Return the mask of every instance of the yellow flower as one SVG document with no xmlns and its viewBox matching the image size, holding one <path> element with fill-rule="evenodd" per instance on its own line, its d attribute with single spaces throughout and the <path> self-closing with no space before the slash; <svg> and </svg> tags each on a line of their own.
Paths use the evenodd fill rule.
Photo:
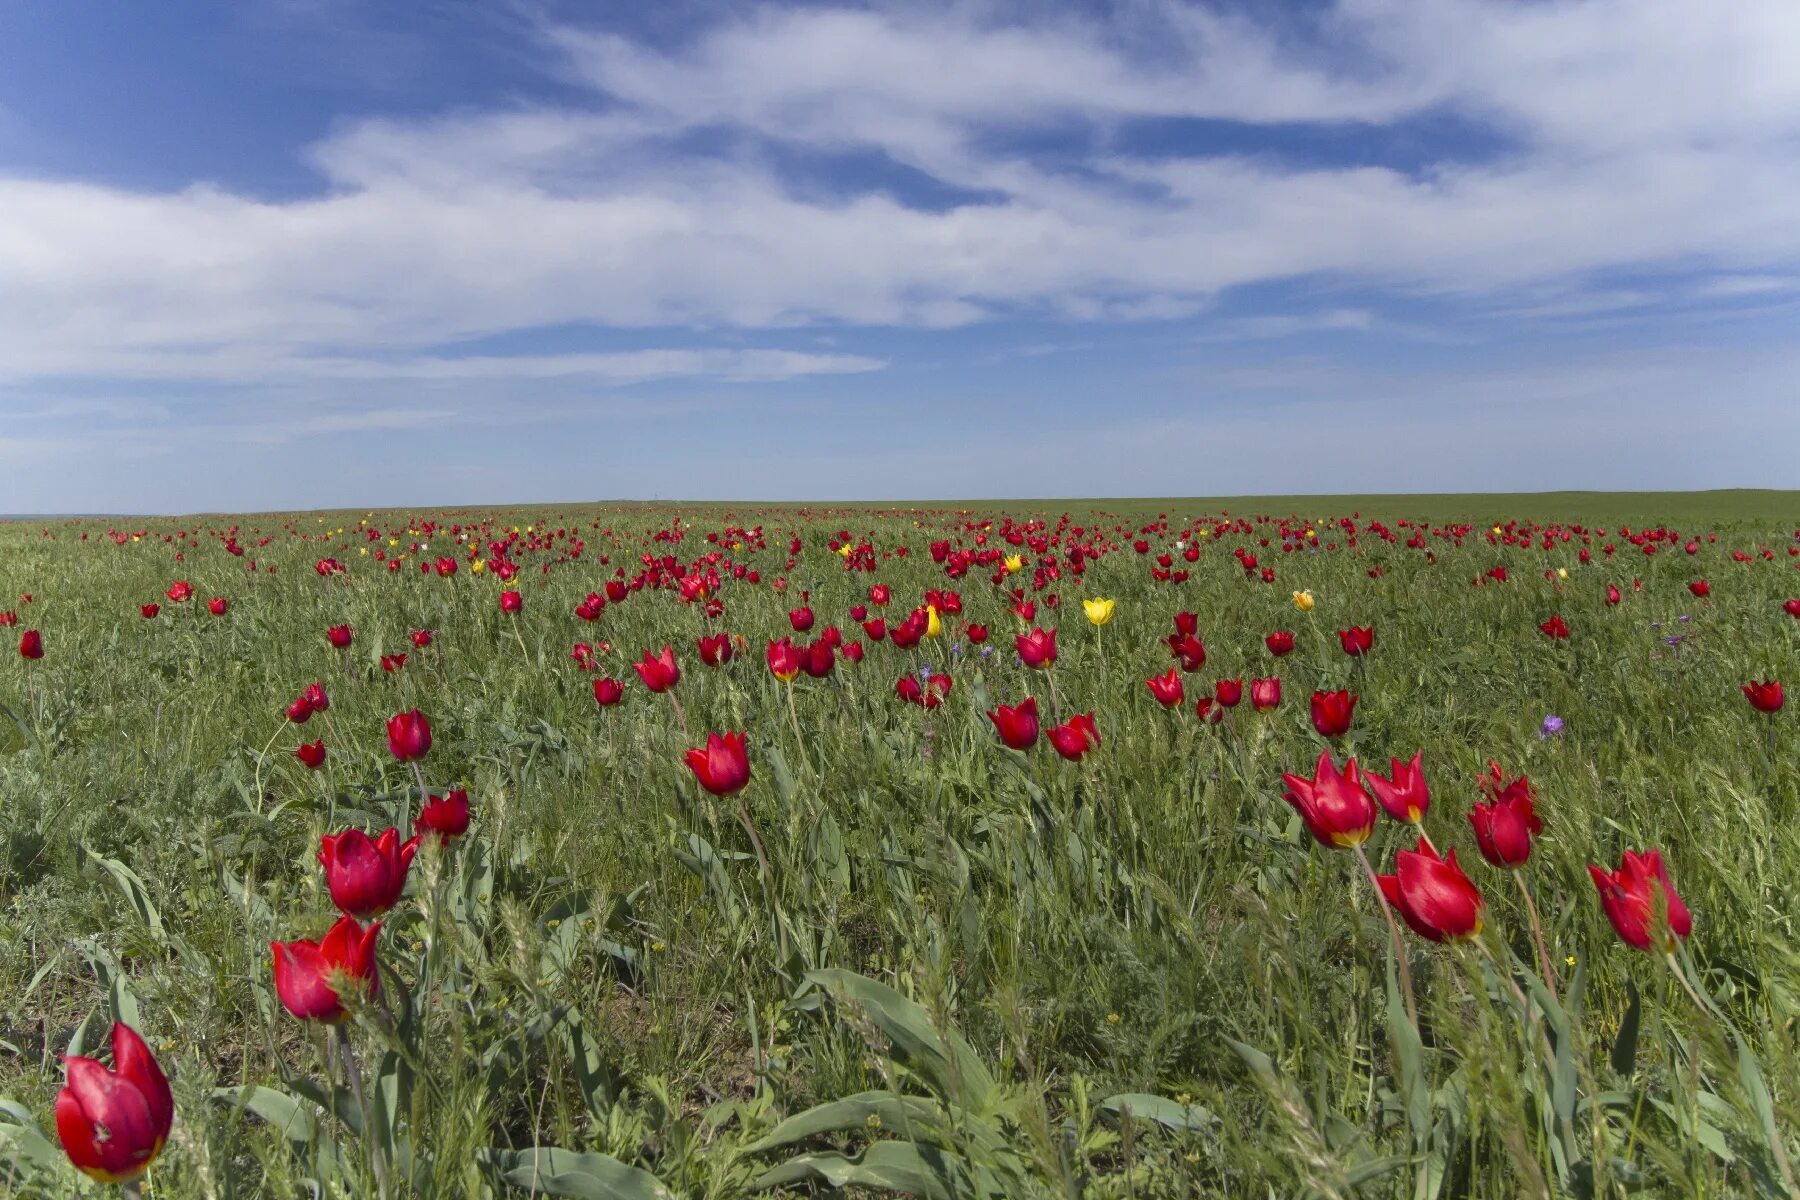
<svg viewBox="0 0 1800 1200">
<path fill-rule="evenodd" d="M 848 543 L 844 543 L 839 546 L 838 551 L 841 557 L 848 558 L 851 553 L 851 547 Z"/>
<path fill-rule="evenodd" d="M 1116 602 L 1112 599 L 1106 598 L 1083 599 L 1083 606 L 1090 624 L 1097 626 L 1101 626 L 1109 622 L 1113 616 Z"/>
<path fill-rule="evenodd" d="M 472 561 L 470 565 L 471 572 L 474 574 L 481 574 L 485 572 L 486 568 L 485 560 L 478 558 Z"/>
<path fill-rule="evenodd" d="M 1557 572 L 1559 579 L 1568 579 L 1568 571 L 1566 567 L 1558 567 Z"/>
<path fill-rule="evenodd" d="M 1315 600 L 1310 590 L 1292 592 L 1293 603 L 1298 610 L 1304 612 L 1311 612 L 1315 606 Z"/>
<path fill-rule="evenodd" d="M 1121 1016 L 1116 1012 L 1109 1012 L 1105 1019 L 1108 1025 L 1118 1025 L 1121 1020 Z"/>
<path fill-rule="evenodd" d="M 360 556 L 367 557 L 369 552 L 367 546 L 365 546 L 359 550 Z"/>
<path fill-rule="evenodd" d="M 1023 557 L 1020 555 L 1012 555 L 1006 557 L 1004 561 L 1005 570 L 1009 574 L 1015 573 L 1021 570 L 1023 566 Z"/>
<path fill-rule="evenodd" d="M 926 634 L 930 637 L 938 637 L 942 631 L 942 625 L 937 608 L 933 606 L 927 606 L 927 619 Z"/>
</svg>

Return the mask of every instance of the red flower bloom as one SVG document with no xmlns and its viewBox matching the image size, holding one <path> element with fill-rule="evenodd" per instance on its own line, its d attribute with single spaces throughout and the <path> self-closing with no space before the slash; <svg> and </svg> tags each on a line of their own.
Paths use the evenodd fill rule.
<svg viewBox="0 0 1800 1200">
<path fill-rule="evenodd" d="M 1232 708 L 1241 702 L 1243 694 L 1243 680 L 1239 679 L 1223 679 L 1216 681 L 1214 692 L 1215 699 L 1220 706 L 1226 708 Z"/>
<path fill-rule="evenodd" d="M 869 590 L 869 601 L 877 606 L 886 606 L 890 601 L 890 588 L 884 584 L 873 584 Z"/>
<path fill-rule="evenodd" d="M 346 624 L 340 624 L 328 628 L 326 634 L 329 642 L 334 648 L 346 649 L 352 644 L 353 636 L 352 628 Z"/>
<path fill-rule="evenodd" d="M 596 703 L 603 708 L 615 705 L 623 698 L 623 684 L 607 676 L 593 680 L 593 692 Z"/>
<path fill-rule="evenodd" d="M 1010 748 L 1021 751 L 1027 750 L 1036 742 L 1039 732 L 1039 720 L 1037 703 L 1034 697 L 1028 696 L 1018 706 L 1001 705 L 987 713 L 1002 742 Z"/>
<path fill-rule="evenodd" d="M 389 748 L 394 757 L 401 762 L 411 762 L 422 758 L 429 752 L 432 742 L 432 732 L 428 721 L 417 708 L 394 715 L 387 720 L 387 731 Z"/>
<path fill-rule="evenodd" d="M 633 665 L 647 689 L 653 693 L 666 692 L 679 681 L 680 671 L 670 646 L 665 644 L 660 654 L 653 658 L 649 651 L 644 651 L 642 662 Z"/>
<path fill-rule="evenodd" d="M 275 988 L 283 1006 L 296 1018 L 335 1024 L 348 1016 L 342 1000 L 360 991 L 372 997 L 380 988 L 375 947 L 381 924 L 378 920 L 365 928 L 346 914 L 318 941 L 271 942 Z"/>
<path fill-rule="evenodd" d="M 15 611 L 0 611 L 0 627 L 10 628 L 15 627 L 18 623 L 18 617 Z"/>
<path fill-rule="evenodd" d="M 1383 895 L 1416 934 L 1433 942 L 1462 940 L 1478 935 L 1482 927 L 1484 906 L 1480 893 L 1457 864 L 1454 849 L 1442 860 L 1422 837 L 1416 851 L 1397 851 L 1395 874 L 1376 876 Z"/>
<path fill-rule="evenodd" d="M 1281 683 L 1280 678 L 1252 678 L 1250 689 L 1252 706 L 1259 713 L 1268 712 L 1279 706 L 1282 698 Z"/>
<path fill-rule="evenodd" d="M 433 634 L 431 630 L 413 630 L 409 636 L 412 643 L 417 649 L 423 649 L 431 645 L 433 640 Z"/>
<path fill-rule="evenodd" d="M 506 590 L 501 593 L 499 601 L 501 612 L 508 614 L 519 614 L 522 610 L 522 594 L 516 590 Z"/>
<path fill-rule="evenodd" d="M 222 616 L 226 614 L 228 610 L 228 602 L 225 598 L 219 597 L 215 597 L 208 600 L 208 608 L 211 615 L 216 616 Z"/>
<path fill-rule="evenodd" d="M 1706 579 L 1698 579 L 1689 583 L 1688 588 L 1693 595 L 1698 598 L 1706 598 L 1710 593 L 1710 585 Z"/>
<path fill-rule="evenodd" d="M 839 652 L 845 660 L 854 663 L 860 663 L 864 660 L 865 652 L 861 642 L 849 641 L 841 644 L 839 648 Z"/>
<path fill-rule="evenodd" d="M 827 638 L 822 638 L 799 650 L 803 670 L 812 678 L 823 678 L 829 675 L 835 664 L 835 654 L 832 642 Z"/>
<path fill-rule="evenodd" d="M 1076 714 L 1061 725 L 1054 726 L 1047 731 L 1047 736 L 1056 752 L 1067 761 L 1078 761 L 1100 741 L 1094 713 Z"/>
<path fill-rule="evenodd" d="M 1606 604 L 1609 606 L 1616 606 L 1622 601 L 1622 593 L 1616 585 L 1608 583 L 1606 597 Z"/>
<path fill-rule="evenodd" d="M 184 602 L 191 598 L 194 590 L 186 580 L 176 580 L 170 585 L 165 594 L 173 602 Z"/>
<path fill-rule="evenodd" d="M 1422 751 L 1417 751 L 1409 763 L 1403 763 L 1396 758 L 1391 759 L 1391 779 L 1385 778 L 1373 771 L 1365 771 L 1368 783 L 1382 807 L 1392 818 L 1406 824 L 1419 825 L 1429 806 L 1430 796 L 1422 769 Z"/>
<path fill-rule="evenodd" d="M 325 870 L 329 892 L 334 903 L 342 912 L 361 918 L 380 915 L 392 907 L 400 898 L 417 846 L 416 838 L 401 843 L 397 829 L 390 827 L 374 840 L 358 828 L 322 837 L 319 860 Z"/>
<path fill-rule="evenodd" d="M 1672 952 L 1676 939 L 1686 939 L 1691 933 L 1692 917 L 1674 888 L 1658 851 L 1653 849 L 1641 855 L 1627 849 L 1617 872 L 1608 872 L 1595 864 L 1588 867 L 1601 899 L 1604 912 L 1622 941 L 1638 949 Z"/>
<path fill-rule="evenodd" d="M 1198 615 L 1190 611 L 1181 611 L 1176 613 L 1173 620 L 1176 637 L 1194 636 L 1197 634 L 1198 622 Z"/>
<path fill-rule="evenodd" d="M 1311 718 L 1315 728 L 1321 736 L 1329 738 L 1341 737 L 1350 727 L 1358 696 L 1343 690 L 1329 692 L 1315 691 L 1311 698 Z"/>
<path fill-rule="evenodd" d="M 28 660 L 38 660 L 42 658 L 44 653 L 42 637 L 40 631 L 33 629 L 26 629 L 21 635 L 18 648 L 20 656 Z"/>
<path fill-rule="evenodd" d="M 1469 816 L 1481 854 L 1492 865 L 1502 868 L 1513 868 L 1524 864 L 1530 857 L 1533 835 L 1542 829 L 1542 821 L 1535 816 L 1528 786 L 1508 790 L 1492 803 L 1474 805 Z"/>
<path fill-rule="evenodd" d="M 1783 605 L 1784 611 L 1789 615 L 1800 620 L 1800 598 L 1793 598 L 1785 601 Z"/>
<path fill-rule="evenodd" d="M 414 824 L 415 839 L 419 834 L 434 837 L 443 843 L 465 835 L 470 821 L 469 799 L 466 789 L 452 789 L 444 796 L 432 795 L 423 806 Z"/>
<path fill-rule="evenodd" d="M 91 1178 L 104 1183 L 124 1183 L 136 1180 L 161 1152 L 170 1131 L 174 1109 L 170 1085 L 147 1045 L 134 1029 L 123 1023 L 115 1023 L 111 1030 L 112 1070 L 91 1057 L 65 1056 L 67 1082 L 56 1098 L 54 1112 L 57 1135 L 71 1164 Z"/>
<path fill-rule="evenodd" d="M 697 639 L 697 650 L 704 665 L 711 667 L 719 666 L 730 662 L 734 653 L 729 634 L 721 632 L 708 636 L 703 636 Z"/>
<path fill-rule="evenodd" d="M 1553 614 L 1550 618 L 1540 624 L 1540 630 L 1548 637 L 1559 640 L 1566 639 L 1570 636 L 1570 629 L 1562 617 L 1558 614 Z"/>
<path fill-rule="evenodd" d="M 1264 639 L 1266 647 L 1273 656 L 1280 657 L 1287 655 L 1294 649 L 1295 643 L 1294 634 L 1288 631 L 1277 631 L 1270 634 Z"/>
<path fill-rule="evenodd" d="M 1784 694 L 1783 685 L 1778 681 L 1752 681 L 1741 686 L 1743 692 L 1750 704 L 1758 711 L 1771 714 L 1780 710 L 1784 704 Z"/>
<path fill-rule="evenodd" d="M 143 618 L 148 619 L 153 619 L 160 613 L 160 606 L 155 603 L 149 603 L 141 606 L 140 611 Z"/>
<path fill-rule="evenodd" d="M 701 786 L 714 795 L 725 796 L 741 790 L 749 780 L 750 770 L 743 733 L 729 733 L 723 736 L 709 732 L 705 748 L 686 750 L 686 762 Z"/>
<path fill-rule="evenodd" d="M 1376 804 L 1363 789 L 1356 761 L 1350 758 L 1340 774 L 1328 750 L 1321 752 L 1312 780 L 1284 772 L 1285 798 L 1300 814 L 1307 828 L 1321 845 L 1334 848 L 1347 848 L 1359 845 L 1372 834 L 1378 815 Z"/>
<path fill-rule="evenodd" d="M 1166 641 L 1177 660 L 1182 671 L 1188 673 L 1195 673 L 1202 669 L 1206 661 L 1206 650 L 1202 641 L 1194 634 L 1179 634 L 1168 637 Z"/>
<path fill-rule="evenodd" d="M 1159 703 L 1167 709 L 1181 704 L 1186 699 L 1183 684 L 1177 671 L 1172 668 L 1164 675 L 1150 678 L 1144 682 Z"/>
<path fill-rule="evenodd" d="M 329 709 L 330 703 L 327 695 L 320 682 L 315 681 L 304 688 L 301 697 L 313 712 L 323 712 Z"/>
<path fill-rule="evenodd" d="M 886 637 L 887 627 L 884 618 L 875 618 L 863 622 L 862 626 L 868 639 L 873 642 L 880 642 Z"/>
<path fill-rule="evenodd" d="M 407 654 L 403 653 L 381 656 L 380 663 L 383 671 L 387 673 L 397 672 L 403 668 L 407 660 Z"/>
<path fill-rule="evenodd" d="M 1055 628 L 1048 631 L 1035 627 L 1027 634 L 1016 635 L 1015 644 L 1018 654 L 1028 668 L 1044 668 L 1055 663 L 1057 655 Z"/>
<path fill-rule="evenodd" d="M 1347 656 L 1360 656 L 1366 654 L 1372 649 L 1373 631 L 1371 627 L 1353 627 L 1338 630 L 1341 648 Z"/>
<path fill-rule="evenodd" d="M 987 625 L 976 623 L 970 623 L 966 629 L 966 635 L 970 644 L 977 645 L 985 643 L 990 635 Z"/>
<path fill-rule="evenodd" d="M 312 743 L 304 743 L 298 746 L 294 753 L 296 758 L 305 766 L 310 769 L 317 769 L 323 765 L 328 755 L 323 740 L 319 739 Z"/>
<path fill-rule="evenodd" d="M 779 680 L 790 683 L 804 670 L 803 653 L 792 644 L 790 638 L 784 637 L 776 641 L 769 642 L 766 651 L 766 658 L 769 670 Z"/>
<path fill-rule="evenodd" d="M 896 682 L 896 694 L 905 701 L 919 705 L 929 710 L 937 707 L 952 688 L 954 682 L 949 674 L 940 672 L 931 674 L 922 686 L 916 675 L 908 674 L 903 676 Z"/>
</svg>

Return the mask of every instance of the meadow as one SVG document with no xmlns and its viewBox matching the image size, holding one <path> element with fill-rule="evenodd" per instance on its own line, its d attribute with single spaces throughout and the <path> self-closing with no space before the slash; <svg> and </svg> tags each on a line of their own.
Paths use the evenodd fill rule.
<svg viewBox="0 0 1800 1200">
<path fill-rule="evenodd" d="M 1774 683 L 1800 676 L 1800 493 L 1617 496 L 1361 497 L 874 506 L 656 505 L 13 521 L 0 536 L 0 1193 L 34 1197 L 560 1196 L 1325 1197 L 1798 1196 L 1800 966 L 1792 889 L 1800 875 L 1800 738 Z"/>
</svg>

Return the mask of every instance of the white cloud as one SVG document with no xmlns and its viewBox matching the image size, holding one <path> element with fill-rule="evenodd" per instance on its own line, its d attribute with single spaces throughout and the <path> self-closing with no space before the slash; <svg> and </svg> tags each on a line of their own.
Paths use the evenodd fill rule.
<svg viewBox="0 0 1800 1200">
<path fill-rule="evenodd" d="M 159 194 L 62 181 L 0 178 L 0 378 L 97 375 L 194 380 L 532 378 L 577 374 L 615 382 L 688 374 L 740 381 L 878 368 L 872 359 L 770 350 L 668 351 L 470 359 L 433 352 L 457 340 L 548 325 L 778 329 L 823 324 L 958 326 L 1018 308 L 1081 320 L 1131 321 L 1194 314 L 1231 286 L 1313 275 L 1374 287 L 1495 297 L 1528 290 L 1533 305 L 1578 304 L 1589 272 L 1674 266 L 1758 279 L 1799 267 L 1800 8 L 1787 0 L 1545 0 L 1338 0 L 1305 36 L 1171 0 L 1145 0 L 1105 26 L 1069 18 L 1006 23 L 969 6 L 772 10 L 722 22 L 668 52 L 589 30 L 546 30 L 544 53 L 594 93 L 592 106 L 352 123 L 309 151 L 329 187 L 318 197 L 270 202 L 207 186 Z M 1133 119 L 1340 122 L 1344 134 L 1444 111 L 1488 124 L 1511 141 L 1493 161 L 1431 164 L 1424 170 L 1295 165 L 1264 156 L 1144 156 L 1113 136 Z M 803 152 L 872 151 L 974 198 L 928 207 L 875 187 L 823 197 L 786 176 L 771 144 Z M 1018 135 L 1075 129 L 1083 134 L 1052 155 L 1016 149 Z"/>
</svg>

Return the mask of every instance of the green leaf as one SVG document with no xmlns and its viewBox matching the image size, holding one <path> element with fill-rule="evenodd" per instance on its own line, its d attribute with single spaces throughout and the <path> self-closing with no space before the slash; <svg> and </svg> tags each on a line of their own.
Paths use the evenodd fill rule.
<svg viewBox="0 0 1800 1200">
<path fill-rule="evenodd" d="M 973 1191 L 966 1163 L 958 1157 L 932 1146 L 883 1140 L 867 1147 L 860 1156 L 853 1157 L 834 1152 L 801 1155 L 781 1164 L 753 1181 L 751 1186 L 759 1190 L 821 1181 L 836 1189 L 856 1187 L 901 1193 L 930 1200 L 958 1200 Z"/>
<path fill-rule="evenodd" d="M 152 934 L 159 943 L 166 941 L 166 933 L 159 911 L 149 898 L 147 886 L 134 870 L 118 860 L 94 853 L 90 850 L 88 854 L 91 860 L 109 874 L 125 895 L 130 904 L 150 929 Z"/>
<path fill-rule="evenodd" d="M 601 1153 L 579 1153 L 551 1147 L 536 1147 L 519 1150 L 497 1148 L 478 1152 L 478 1159 L 497 1170 L 506 1183 L 542 1195 L 589 1200 L 675 1200 L 675 1195 L 651 1173 Z"/>
<path fill-rule="evenodd" d="M 953 1029 L 940 1036 L 925 1009 L 887 985 L 840 968 L 825 968 L 807 972 L 806 978 L 828 992 L 838 1004 L 854 1007 L 867 1016 L 890 1042 L 898 1060 L 916 1071 L 944 1096 L 977 1112 L 992 1112 L 997 1099 L 994 1080 L 968 1043 Z"/>
<path fill-rule="evenodd" d="M 764 1137 L 742 1148 L 744 1153 L 757 1153 L 794 1144 L 827 1132 L 881 1130 L 914 1140 L 922 1137 L 935 1140 L 945 1131 L 945 1116 L 937 1105 L 923 1098 L 903 1096 L 889 1091 L 870 1091 L 820 1105 L 782 1121 Z"/>
<path fill-rule="evenodd" d="M 1192 1104 L 1184 1105 L 1174 1100 L 1152 1094 L 1136 1093 L 1122 1093 L 1104 1099 L 1100 1105 L 1102 1111 L 1119 1116 L 1153 1121 L 1171 1131 L 1207 1131 L 1218 1123 L 1218 1117 L 1205 1107 Z"/>
<path fill-rule="evenodd" d="M 314 1141 L 318 1135 L 315 1111 L 310 1102 L 277 1089 L 258 1085 L 245 1085 L 238 1088 L 221 1087 L 213 1089 L 211 1096 L 215 1101 L 251 1112 L 272 1126 L 297 1145 L 306 1145 Z"/>
</svg>

